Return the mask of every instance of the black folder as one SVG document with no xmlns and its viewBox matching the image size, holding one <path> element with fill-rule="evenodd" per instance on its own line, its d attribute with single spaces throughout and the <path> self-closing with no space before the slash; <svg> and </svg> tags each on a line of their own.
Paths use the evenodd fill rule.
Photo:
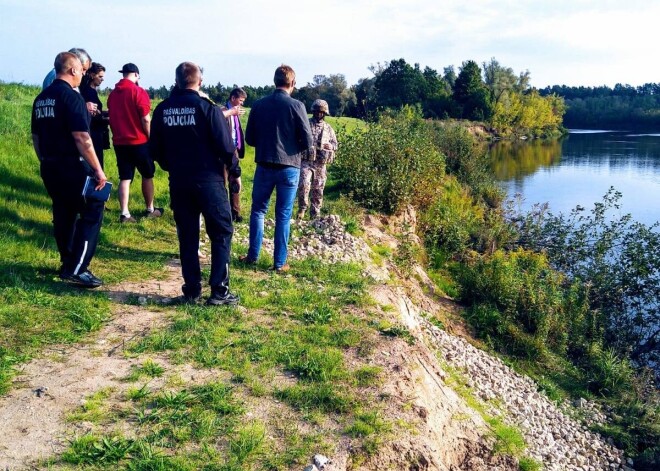
<svg viewBox="0 0 660 471">
<path fill-rule="evenodd" d="M 85 200 L 92 200 L 104 202 L 108 201 L 113 186 L 111 182 L 107 182 L 102 189 L 96 191 L 97 182 L 95 178 L 88 176 L 87 175 L 85 183 L 83 187 L 82 195 Z"/>
</svg>

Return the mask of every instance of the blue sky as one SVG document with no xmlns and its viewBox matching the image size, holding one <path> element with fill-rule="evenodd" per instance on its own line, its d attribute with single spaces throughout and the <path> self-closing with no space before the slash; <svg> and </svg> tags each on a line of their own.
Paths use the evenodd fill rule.
<svg viewBox="0 0 660 471">
<path fill-rule="evenodd" d="M 284 62 L 296 69 L 299 87 L 312 80 L 314 75 L 344 74 L 349 84 L 372 75 L 368 66 L 400 58 L 441 71 L 446 65 L 454 65 L 457 71 L 462 62 L 469 59 L 482 63 L 493 57 L 517 73 L 529 69 L 534 87 L 558 84 L 587 86 L 660 82 L 660 61 L 657 53 L 660 42 L 660 0 L 565 0 L 340 0 L 276 2 L 272 0 L 214 1 L 183 0 L 137 1 L 0 0 L 0 81 L 40 84 L 58 52 L 74 47 L 85 47 L 94 59 L 107 67 L 105 86 L 111 86 L 121 77 L 117 72 L 126 61 L 139 65 L 143 87 L 173 84 L 175 66 L 187 59 L 204 66 L 206 84 L 271 85 L 274 68 Z"/>
</svg>

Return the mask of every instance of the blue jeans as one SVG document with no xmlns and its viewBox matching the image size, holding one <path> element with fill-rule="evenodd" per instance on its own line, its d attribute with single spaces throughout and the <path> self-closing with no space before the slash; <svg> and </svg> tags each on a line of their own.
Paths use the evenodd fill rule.
<svg viewBox="0 0 660 471">
<path fill-rule="evenodd" d="M 262 246 L 264 227 L 264 219 L 269 207 L 270 198 L 274 190 L 276 191 L 275 208 L 274 268 L 279 268 L 286 264 L 287 256 L 287 247 L 290 230 L 290 221 L 301 169 L 291 167 L 271 168 L 257 165 L 253 183 L 251 215 L 250 213 L 249 248 L 247 256 L 249 260 L 257 260 Z"/>
</svg>

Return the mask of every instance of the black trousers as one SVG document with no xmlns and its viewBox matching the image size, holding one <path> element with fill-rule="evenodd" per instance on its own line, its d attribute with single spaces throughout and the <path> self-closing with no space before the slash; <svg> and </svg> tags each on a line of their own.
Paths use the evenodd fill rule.
<svg viewBox="0 0 660 471">
<path fill-rule="evenodd" d="M 74 162 L 66 165 L 56 162 L 41 162 L 41 176 L 52 203 L 54 235 L 65 274 L 77 274 L 86 271 L 96 249 L 104 212 L 104 203 L 97 201 L 85 201 L 81 194 L 88 170 L 82 162 Z"/>
<path fill-rule="evenodd" d="M 103 136 L 103 130 L 93 129 L 90 132 L 90 134 L 97 157 L 102 168 L 104 168 L 104 159 Z"/>
<path fill-rule="evenodd" d="M 201 292 L 201 272 L 198 254 L 200 230 L 200 214 L 204 216 L 206 230 L 211 242 L 211 269 L 209 282 L 212 292 L 224 296 L 229 292 L 229 265 L 231 242 L 233 231 L 232 219 L 226 189 L 222 181 L 198 182 L 190 185 L 178 186 L 170 185 L 171 206 L 177 227 L 181 262 L 184 281 L 183 292 L 185 296 L 198 296 Z"/>
</svg>

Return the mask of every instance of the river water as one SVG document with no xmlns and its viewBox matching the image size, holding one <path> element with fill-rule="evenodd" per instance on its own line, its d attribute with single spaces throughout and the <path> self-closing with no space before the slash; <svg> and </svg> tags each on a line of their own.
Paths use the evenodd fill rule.
<svg viewBox="0 0 660 471">
<path fill-rule="evenodd" d="M 615 131 L 571 130 L 569 135 L 557 140 L 503 141 L 495 143 L 490 149 L 492 167 L 498 180 L 502 182 L 510 199 L 519 194 L 523 198 L 522 209 L 528 209 L 535 203 L 549 203 L 550 211 L 556 214 L 560 212 L 567 213 L 578 204 L 590 210 L 612 186 L 622 194 L 620 214 L 631 213 L 634 220 L 650 225 L 660 220 L 660 133 L 647 134 Z"/>
</svg>

